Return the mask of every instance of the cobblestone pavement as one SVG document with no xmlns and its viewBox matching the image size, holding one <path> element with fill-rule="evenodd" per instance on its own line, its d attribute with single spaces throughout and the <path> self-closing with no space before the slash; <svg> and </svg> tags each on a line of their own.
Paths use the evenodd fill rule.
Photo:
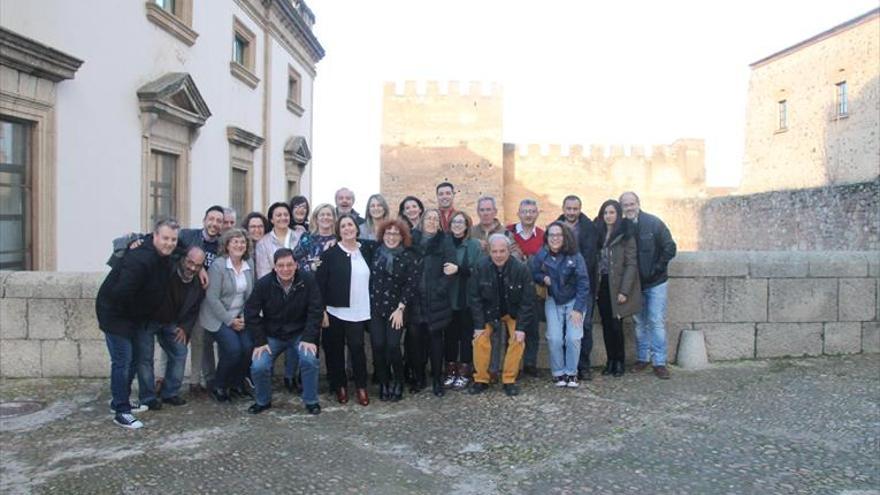
<svg viewBox="0 0 880 495">
<path fill-rule="evenodd" d="M 275 407 L 259 416 L 246 415 L 247 401 L 222 406 L 199 398 L 184 406 L 140 414 L 147 426 L 136 432 L 113 426 L 108 410 L 109 388 L 105 380 L 5 380 L 0 385 L 0 493 L 367 493 L 384 494 L 445 493 L 477 494 L 558 493 L 818 493 L 851 494 L 880 493 L 880 355 L 862 355 L 847 357 L 742 362 L 718 365 L 698 373 L 673 369 L 673 380 L 659 381 L 647 372 L 618 379 L 599 377 L 577 389 L 555 389 L 547 379 L 526 379 L 519 397 L 507 398 L 497 385 L 479 398 L 452 391 L 442 400 L 424 392 L 396 404 L 338 405 L 322 394 L 324 412 L 318 417 L 307 416 L 301 403 L 276 389 Z M 13 417 L 13 401 L 40 401 L 45 409 Z"/>
</svg>

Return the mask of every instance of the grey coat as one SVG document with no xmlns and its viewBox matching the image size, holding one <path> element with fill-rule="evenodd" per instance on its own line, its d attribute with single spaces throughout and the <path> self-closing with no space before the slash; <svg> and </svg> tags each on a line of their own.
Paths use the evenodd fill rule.
<svg viewBox="0 0 880 495">
<path fill-rule="evenodd" d="M 215 332 L 220 329 L 221 324 L 228 324 L 240 314 L 243 313 L 243 308 L 237 312 L 229 310 L 235 294 L 235 278 L 234 271 L 227 267 L 227 256 L 217 258 L 208 270 L 209 282 L 204 300 L 200 309 L 199 318 L 199 325 L 208 331 Z M 243 260 L 251 268 L 245 271 L 247 287 L 243 296 L 246 302 L 254 287 L 254 272 L 252 260 Z"/>
</svg>

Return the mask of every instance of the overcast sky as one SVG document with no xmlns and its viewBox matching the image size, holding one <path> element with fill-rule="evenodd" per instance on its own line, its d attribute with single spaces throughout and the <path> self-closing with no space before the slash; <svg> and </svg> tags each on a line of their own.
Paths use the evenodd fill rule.
<svg viewBox="0 0 880 495">
<path fill-rule="evenodd" d="M 441 1 L 399 0 L 378 1 L 306 0 L 318 19 L 314 31 L 328 54 L 317 66 L 313 158 L 313 201 L 332 200 L 333 190 L 344 184 L 356 190 L 359 211 L 368 195 L 378 191 L 382 81 L 425 80 L 495 81 L 504 87 L 504 141 L 513 143 L 604 144 L 665 144 L 683 136 L 706 139 L 708 181 L 714 185 L 738 185 L 741 171 L 746 97 L 750 63 L 875 8 L 878 0 L 748 0 L 736 2 L 677 1 L 591 1 L 449 0 Z"/>
</svg>

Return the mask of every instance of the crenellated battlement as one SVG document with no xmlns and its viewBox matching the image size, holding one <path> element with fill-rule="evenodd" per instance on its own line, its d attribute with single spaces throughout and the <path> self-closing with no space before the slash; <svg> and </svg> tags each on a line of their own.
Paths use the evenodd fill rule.
<svg viewBox="0 0 880 495">
<path fill-rule="evenodd" d="M 642 145 L 638 144 L 589 144 L 591 145 L 544 143 L 514 144 L 517 158 L 526 161 L 568 158 L 569 160 L 598 161 L 611 161 L 624 158 L 643 159 L 663 159 L 674 160 L 691 156 L 701 156 L 705 151 L 704 141 L 700 139 L 681 139 L 669 144 Z"/>
<path fill-rule="evenodd" d="M 427 97 L 443 97 L 492 98 L 501 99 L 503 95 L 502 84 L 492 81 L 463 81 L 451 80 L 447 81 L 429 80 L 408 80 L 404 81 L 385 81 L 383 88 L 384 96 L 396 98 Z"/>
</svg>

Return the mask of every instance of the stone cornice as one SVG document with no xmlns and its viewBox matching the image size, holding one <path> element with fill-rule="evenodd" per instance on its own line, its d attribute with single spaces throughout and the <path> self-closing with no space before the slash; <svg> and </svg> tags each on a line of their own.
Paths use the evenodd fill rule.
<svg viewBox="0 0 880 495">
<path fill-rule="evenodd" d="M 4 28 L 0 27 L 0 64 L 4 65 L 29 74 L 56 82 L 74 78 L 76 72 L 83 63 L 83 61 L 29 38 L 20 35 Z"/>
<path fill-rule="evenodd" d="M 285 21 L 285 26 L 306 49 L 313 62 L 316 63 L 324 57 L 325 53 L 324 49 L 313 33 L 310 27 L 302 17 L 300 13 L 292 5 L 289 0 L 272 0 L 274 6 L 284 14 L 281 18 Z"/>
<path fill-rule="evenodd" d="M 264 138 L 238 127 L 232 126 L 227 126 L 227 139 L 232 144 L 245 147 L 251 150 L 254 150 L 262 145 L 264 141 Z"/>
</svg>

